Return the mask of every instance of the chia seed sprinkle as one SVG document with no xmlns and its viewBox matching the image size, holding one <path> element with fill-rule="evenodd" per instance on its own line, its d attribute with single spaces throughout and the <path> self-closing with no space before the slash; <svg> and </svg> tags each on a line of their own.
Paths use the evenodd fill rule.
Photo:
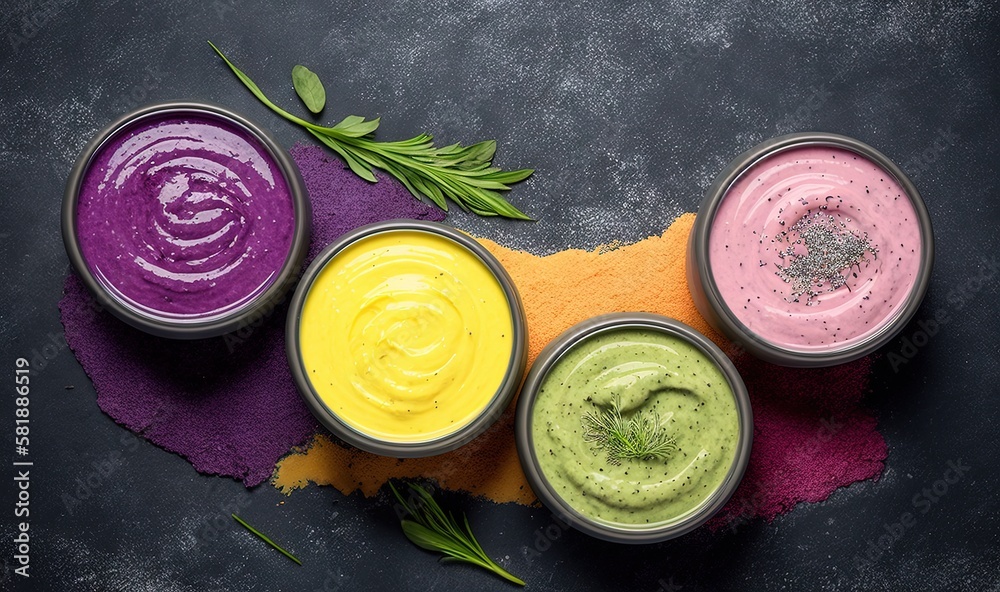
<svg viewBox="0 0 1000 592">
<path fill-rule="evenodd" d="M 844 271 L 868 262 L 866 253 L 871 252 L 877 259 L 878 249 L 872 246 L 866 233 L 860 237 L 851 232 L 843 221 L 839 221 L 833 216 L 817 211 L 810 215 L 804 216 L 787 230 L 782 231 L 775 237 L 790 246 L 777 254 L 784 264 L 776 263 L 776 274 L 793 288 L 790 302 L 799 302 L 801 297 L 806 295 L 806 305 L 811 305 L 814 298 L 825 292 L 831 292 L 847 284 Z M 803 244 L 807 250 L 805 254 L 795 253 L 796 244 Z M 798 239 L 789 235 L 793 232 L 798 233 Z"/>
</svg>

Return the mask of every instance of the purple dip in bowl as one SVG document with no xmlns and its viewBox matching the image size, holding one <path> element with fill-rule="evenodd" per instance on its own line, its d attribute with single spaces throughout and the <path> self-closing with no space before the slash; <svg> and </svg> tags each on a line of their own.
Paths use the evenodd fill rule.
<svg viewBox="0 0 1000 592">
<path fill-rule="evenodd" d="M 197 103 L 167 103 L 142 108 L 123 117 L 98 134 L 82 154 L 69 179 L 63 210 L 63 235 L 70 260 L 93 294 L 121 319 L 138 328 L 157 335 L 176 338 L 204 338 L 231 332 L 267 313 L 297 279 L 308 241 L 311 210 L 295 163 L 265 131 L 239 115 L 213 105 Z"/>
</svg>

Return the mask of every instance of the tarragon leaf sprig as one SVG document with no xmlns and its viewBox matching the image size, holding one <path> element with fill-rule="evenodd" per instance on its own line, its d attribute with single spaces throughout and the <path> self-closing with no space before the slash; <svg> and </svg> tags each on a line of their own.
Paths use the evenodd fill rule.
<svg viewBox="0 0 1000 592">
<path fill-rule="evenodd" d="M 284 110 L 271 101 L 251 79 L 234 65 L 215 45 L 208 43 L 235 74 L 258 99 L 280 116 L 305 128 L 322 143 L 341 156 L 355 174 L 370 182 L 377 182 L 372 168 L 382 169 L 396 178 L 418 199 L 426 198 L 447 212 L 449 200 L 478 215 L 530 220 L 528 216 L 507 201 L 499 192 L 509 190 L 511 184 L 526 180 L 533 172 L 533 168 L 505 171 L 491 165 L 497 144 L 492 139 L 468 146 L 454 144 L 439 148 L 434 145 L 432 135 L 422 134 L 403 141 L 382 142 L 372 139 L 381 119 L 366 120 L 362 117 L 350 115 L 332 127 L 322 126 L 298 117 Z"/>
<path fill-rule="evenodd" d="M 428 492 L 418 485 L 410 484 L 410 489 L 416 497 L 413 503 L 407 501 L 390 482 L 390 488 L 409 515 L 409 519 L 404 518 L 401 523 L 405 536 L 416 545 L 424 549 L 445 554 L 441 561 L 452 561 L 465 562 L 484 568 L 517 585 L 524 586 L 525 582 L 505 570 L 487 555 L 472 533 L 467 517 L 464 517 L 464 529 L 450 513 L 446 514 Z"/>
</svg>

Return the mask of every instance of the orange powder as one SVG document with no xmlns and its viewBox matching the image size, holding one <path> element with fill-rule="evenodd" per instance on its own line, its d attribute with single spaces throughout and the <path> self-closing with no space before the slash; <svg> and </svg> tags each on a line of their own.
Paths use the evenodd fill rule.
<svg viewBox="0 0 1000 592">
<path fill-rule="evenodd" d="M 523 251 L 514 251 L 487 240 L 479 240 L 506 268 L 522 296 L 529 333 L 528 362 L 532 362 L 543 347 L 568 327 L 587 318 L 607 312 L 634 311 L 658 313 L 684 321 L 722 345 L 728 343 L 704 321 L 696 309 L 687 288 L 685 264 L 687 241 L 696 215 L 684 213 L 663 234 L 628 246 L 608 245 L 592 251 L 566 250 L 542 258 Z M 378 456 L 341 445 L 325 434 L 317 435 L 311 445 L 284 458 L 278 465 L 272 483 L 285 493 L 312 483 L 333 486 L 345 494 L 359 490 L 366 496 L 373 496 L 389 479 L 422 477 L 436 480 L 442 488 L 465 491 L 497 501 L 530 504 L 536 500 L 521 471 L 513 437 L 513 403 L 506 413 L 486 432 L 467 445 L 445 455 L 416 459 L 397 459 Z"/>
</svg>

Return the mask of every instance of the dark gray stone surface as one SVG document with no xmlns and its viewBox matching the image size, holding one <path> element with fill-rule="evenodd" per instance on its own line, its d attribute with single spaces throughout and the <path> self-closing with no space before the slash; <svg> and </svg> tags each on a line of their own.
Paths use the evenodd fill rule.
<svg viewBox="0 0 1000 592">
<path fill-rule="evenodd" d="M 884 477 L 839 490 L 823 503 L 802 505 L 771 523 L 753 521 L 728 532 L 702 532 L 646 548 L 619 547 L 555 528 L 546 511 L 446 495 L 445 503 L 468 512 L 485 547 L 537 590 L 633 590 L 999 590 L 1000 514 L 996 509 L 1000 366 L 996 306 L 1000 276 L 988 271 L 998 251 L 1000 132 L 1000 21 L 996 3 L 922 2 L 817 3 L 801 0 L 756 3 L 698 0 L 665 3 L 485 1 L 472 2 L 150 2 L 8 1 L 0 11 L 0 295 L 6 385 L 0 404 L 4 438 L 0 541 L 3 589 L 173 591 L 187 590 L 510 589 L 506 583 L 470 568 L 440 565 L 402 538 L 388 498 L 346 498 L 328 488 L 310 488 L 286 499 L 267 485 L 248 492 L 237 482 L 198 475 L 184 460 L 132 437 L 98 410 L 92 386 L 72 355 L 62 346 L 57 304 L 68 265 L 59 234 L 59 207 L 68 170 L 91 135 L 124 111 L 151 100 L 194 99 L 222 103 L 268 126 L 285 146 L 310 138 L 266 111 L 227 71 L 204 41 L 215 41 L 279 103 L 298 107 L 287 75 L 294 63 L 306 63 L 328 83 L 329 115 L 385 116 L 378 136 L 392 140 L 427 130 L 445 142 L 497 139 L 499 165 L 536 167 L 537 175 L 511 192 L 511 199 L 539 221 L 527 224 L 452 215 L 454 225 L 537 254 L 659 234 L 675 215 L 696 209 L 702 193 L 727 161 L 762 139 L 787 132 L 819 129 L 854 136 L 885 152 L 913 176 L 931 212 L 938 246 L 934 280 L 917 322 L 947 313 L 949 321 L 904 365 L 879 360 L 870 400 L 890 448 Z M 32 382 L 31 580 L 13 576 L 13 363 L 50 343 L 57 352 Z M 258 526 L 300 552 L 301 568 L 243 534 L 227 517 L 233 506 L 271 517 Z M 908 511 L 917 522 L 860 570 L 856 561 Z M 958 461 L 972 468 L 929 506 L 914 504 Z M 915 322 L 884 353 L 899 352 L 921 327 Z M 114 459 L 114 474 L 94 480 L 90 474 Z M 77 488 L 89 478 L 98 484 L 85 496 Z M 70 514 L 64 495 L 81 500 Z"/>
</svg>

